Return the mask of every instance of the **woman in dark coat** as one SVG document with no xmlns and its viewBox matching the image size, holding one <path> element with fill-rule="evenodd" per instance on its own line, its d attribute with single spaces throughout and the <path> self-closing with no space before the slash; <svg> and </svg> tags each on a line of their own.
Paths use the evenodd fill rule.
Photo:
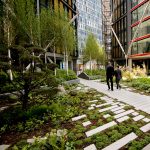
<svg viewBox="0 0 150 150">
<path fill-rule="evenodd" d="M 117 90 L 118 88 L 121 89 L 121 85 L 119 83 L 122 77 L 122 73 L 120 69 L 119 70 L 119 66 L 118 64 L 114 74 L 116 78 L 116 80 Z"/>
</svg>

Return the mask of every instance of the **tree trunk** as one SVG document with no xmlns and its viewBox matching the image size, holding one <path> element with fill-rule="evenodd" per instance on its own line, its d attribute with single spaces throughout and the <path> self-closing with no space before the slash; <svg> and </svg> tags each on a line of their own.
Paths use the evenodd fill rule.
<svg viewBox="0 0 150 150">
<path fill-rule="evenodd" d="M 54 47 L 54 62 L 56 65 L 56 60 L 55 49 L 55 45 Z M 55 77 L 57 73 L 56 68 L 55 67 L 54 74 L 55 72 Z"/>
</svg>

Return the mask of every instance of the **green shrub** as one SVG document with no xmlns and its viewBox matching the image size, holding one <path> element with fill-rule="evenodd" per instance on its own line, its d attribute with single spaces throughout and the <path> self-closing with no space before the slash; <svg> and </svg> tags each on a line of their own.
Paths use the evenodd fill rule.
<svg viewBox="0 0 150 150">
<path fill-rule="evenodd" d="M 77 79 L 77 77 L 74 71 L 72 70 L 68 70 L 68 74 L 67 76 L 67 71 L 62 69 L 57 69 L 57 72 L 56 77 L 63 82 L 63 81 L 67 81 L 75 79 Z"/>
<path fill-rule="evenodd" d="M 86 69 L 88 70 L 84 70 L 85 73 L 90 76 L 97 76 L 95 75 L 105 76 L 106 72 L 104 69 L 98 69 L 92 70 Z"/>
</svg>

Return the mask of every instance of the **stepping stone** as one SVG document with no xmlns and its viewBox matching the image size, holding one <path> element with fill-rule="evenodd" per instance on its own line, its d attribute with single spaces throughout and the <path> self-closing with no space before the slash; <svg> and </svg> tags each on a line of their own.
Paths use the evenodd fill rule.
<svg viewBox="0 0 150 150">
<path fill-rule="evenodd" d="M 114 108 L 118 107 L 118 105 L 114 105 L 114 106 L 109 107 L 99 110 L 99 112 L 103 112 Z"/>
<path fill-rule="evenodd" d="M 131 114 L 134 116 L 140 115 L 138 114 L 140 113 L 135 112 Z"/>
<path fill-rule="evenodd" d="M 83 115 L 79 116 L 72 118 L 72 121 L 76 121 L 81 119 L 87 117 L 86 115 Z"/>
<path fill-rule="evenodd" d="M 88 110 L 93 110 L 95 108 L 93 107 L 89 107 Z"/>
<path fill-rule="evenodd" d="M 127 116 L 125 116 L 116 120 L 120 123 L 124 121 L 129 119 L 129 117 Z"/>
<path fill-rule="evenodd" d="M 119 114 L 125 111 L 126 110 L 122 109 L 114 112 L 115 114 Z"/>
<path fill-rule="evenodd" d="M 150 150 L 150 144 L 149 144 L 142 149 L 143 150 Z"/>
<path fill-rule="evenodd" d="M 126 111 L 122 113 L 115 115 L 114 118 L 117 119 L 121 117 L 129 114 L 135 111 L 131 109 L 131 110 Z"/>
<path fill-rule="evenodd" d="M 119 107 L 116 108 L 110 110 L 113 112 L 114 112 L 123 108 L 125 107 L 123 106 Z"/>
<path fill-rule="evenodd" d="M 91 108 L 92 107 L 96 106 L 96 104 L 91 104 Z"/>
<path fill-rule="evenodd" d="M 35 142 L 35 139 L 31 138 L 33 139 L 27 139 L 27 142 L 32 144 L 33 143 Z M 39 138 L 39 142 L 40 141 L 47 139 L 47 137 L 43 137 L 45 138 Z"/>
<path fill-rule="evenodd" d="M 150 122 L 150 119 L 148 118 L 144 118 L 143 121 L 148 122 L 146 123 Z"/>
<path fill-rule="evenodd" d="M 108 103 L 101 104 L 96 106 L 97 108 L 108 105 L 113 104 L 113 102 L 106 102 Z"/>
<path fill-rule="evenodd" d="M 88 102 L 93 103 L 98 102 L 98 100 L 97 100 L 93 100 Z"/>
<path fill-rule="evenodd" d="M 85 133 L 87 137 L 91 136 L 102 131 L 111 127 L 115 125 L 116 125 L 118 124 L 114 121 L 110 122 L 101 126 L 86 132 L 87 133 Z"/>
<path fill-rule="evenodd" d="M 0 150 L 5 150 L 11 145 L 0 145 Z"/>
<path fill-rule="evenodd" d="M 110 104 L 113 106 L 114 105 L 120 104 L 120 102 L 118 102 Z"/>
<path fill-rule="evenodd" d="M 101 150 L 118 150 L 124 146 L 131 141 L 137 138 L 137 135 L 136 134 L 132 132 L 132 133 L 129 134 L 115 142 L 111 144 L 103 149 Z"/>
<path fill-rule="evenodd" d="M 27 143 L 34 143 L 35 141 L 35 139 L 27 139 Z"/>
<path fill-rule="evenodd" d="M 84 150 L 97 150 L 96 146 L 93 144 L 90 145 L 84 148 Z"/>
<path fill-rule="evenodd" d="M 144 118 L 146 116 L 140 115 L 137 116 L 133 118 L 134 121 L 138 121 Z"/>
<path fill-rule="evenodd" d="M 107 114 L 102 116 L 105 118 L 107 118 L 111 116 L 110 114 Z"/>
<path fill-rule="evenodd" d="M 119 104 L 121 106 L 125 106 L 125 104 L 121 104 L 123 103 Z"/>
<path fill-rule="evenodd" d="M 146 132 L 150 130 L 150 123 L 147 124 L 140 128 L 141 131 Z"/>
<path fill-rule="evenodd" d="M 84 127 L 85 127 L 91 124 L 91 122 L 89 121 L 82 123 Z"/>
</svg>

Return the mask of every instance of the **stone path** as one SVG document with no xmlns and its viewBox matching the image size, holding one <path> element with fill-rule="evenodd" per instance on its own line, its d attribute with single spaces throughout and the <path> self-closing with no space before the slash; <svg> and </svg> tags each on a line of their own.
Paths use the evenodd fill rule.
<svg viewBox="0 0 150 150">
<path fill-rule="evenodd" d="M 119 90 L 115 89 L 115 88 L 114 86 L 114 91 L 110 91 L 106 89 L 108 89 L 107 85 L 99 82 L 100 83 L 95 82 L 95 81 L 80 79 L 80 83 L 91 88 L 93 88 L 100 92 L 101 92 L 115 99 L 118 99 L 118 101 L 124 102 L 130 105 L 135 107 L 137 110 L 141 110 L 149 114 L 150 114 L 150 96 L 142 95 L 138 93 L 136 93 L 123 89 Z"/>
</svg>

